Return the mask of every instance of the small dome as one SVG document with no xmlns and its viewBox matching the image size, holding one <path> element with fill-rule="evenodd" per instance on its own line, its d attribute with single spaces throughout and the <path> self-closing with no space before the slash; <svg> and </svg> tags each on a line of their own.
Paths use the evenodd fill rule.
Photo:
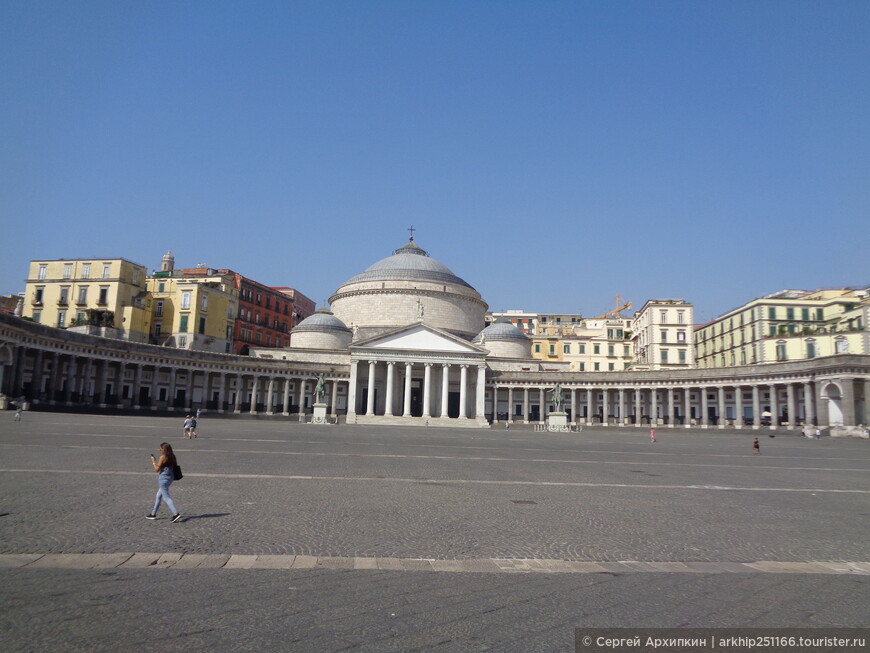
<svg viewBox="0 0 870 653">
<path fill-rule="evenodd" d="M 474 342 L 496 340 L 512 340 L 529 341 L 528 336 L 524 334 L 521 330 L 511 323 L 507 322 L 496 322 L 485 328 L 475 337 Z"/>
<path fill-rule="evenodd" d="M 309 331 L 339 331 L 351 333 L 351 330 L 328 309 L 323 308 L 319 310 L 299 323 L 296 327 L 292 329 L 292 332 Z"/>
</svg>

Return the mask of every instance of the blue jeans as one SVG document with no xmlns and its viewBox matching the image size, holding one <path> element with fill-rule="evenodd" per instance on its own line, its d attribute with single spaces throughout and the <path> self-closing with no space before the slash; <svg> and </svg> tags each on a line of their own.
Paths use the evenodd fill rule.
<svg viewBox="0 0 870 653">
<path fill-rule="evenodd" d="M 176 507 L 169 494 L 169 487 L 173 481 L 172 473 L 171 471 L 167 474 L 158 474 L 158 488 L 153 509 L 151 514 L 156 514 L 163 500 L 165 500 L 167 506 L 171 511 L 173 515 L 178 514 Z"/>
</svg>

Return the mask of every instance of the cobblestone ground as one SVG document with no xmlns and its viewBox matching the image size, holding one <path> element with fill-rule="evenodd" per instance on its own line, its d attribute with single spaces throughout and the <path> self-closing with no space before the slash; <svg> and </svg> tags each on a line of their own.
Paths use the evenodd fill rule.
<svg viewBox="0 0 870 653">
<path fill-rule="evenodd" d="M 592 429 L 577 433 L 537 433 L 529 429 L 455 430 L 301 425 L 283 420 L 202 417 L 197 440 L 181 438 L 181 419 L 27 413 L 19 423 L 0 413 L 0 554 L 52 554 L 140 552 L 348 557 L 474 561 L 496 559 L 716 563 L 869 561 L 870 442 L 850 440 L 810 440 L 789 434 L 770 439 L 765 432 L 660 429 L 657 443 L 651 445 L 644 429 Z M 136 650 L 571 650 L 575 626 L 867 626 L 870 594 L 867 575 L 652 573 L 433 574 L 407 571 L 316 569 L 81 570 L 21 567 L 0 570 L 0 622 L 9 650 L 117 650 L 121 640 Z M 186 477 L 171 487 L 184 522 L 146 521 L 157 486 L 147 458 L 164 440 L 173 444 Z M 751 442 L 760 435 L 762 455 L 753 456 Z"/>
</svg>

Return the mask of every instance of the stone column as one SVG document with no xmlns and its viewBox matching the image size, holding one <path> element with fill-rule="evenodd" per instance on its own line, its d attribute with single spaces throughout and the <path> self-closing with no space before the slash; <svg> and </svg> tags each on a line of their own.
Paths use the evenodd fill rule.
<svg viewBox="0 0 870 653">
<path fill-rule="evenodd" d="M 709 425 L 708 394 L 708 386 L 701 386 L 700 390 L 701 392 L 701 424 L 703 428 L 708 428 L 710 424 Z"/>
<path fill-rule="evenodd" d="M 141 408 L 140 401 L 142 382 L 142 378 L 144 365 L 140 363 L 136 367 L 134 374 L 131 402 L 135 410 L 139 410 Z"/>
<path fill-rule="evenodd" d="M 424 368 L 424 381 L 423 404 L 423 411 L 422 415 L 425 419 L 430 417 L 430 404 L 431 382 L 431 369 L 432 363 L 425 363 Z"/>
<path fill-rule="evenodd" d="M 625 411 L 625 388 L 618 388 L 618 411 L 619 417 L 617 421 L 617 425 L 623 425 L 626 423 L 625 418 L 626 418 Z"/>
<path fill-rule="evenodd" d="M 467 377 L 468 365 L 460 365 L 460 402 L 459 419 L 467 419 Z"/>
<path fill-rule="evenodd" d="M 108 394 L 106 390 L 106 387 L 108 383 L 108 376 L 110 361 L 106 359 L 99 360 L 99 366 L 97 374 L 95 398 L 97 399 L 100 407 L 106 407 L 108 403 Z"/>
<path fill-rule="evenodd" d="M 355 420 L 356 414 L 356 402 L 358 379 L 358 360 L 351 360 L 350 367 L 350 374 L 348 390 L 348 397 L 347 418 L 349 423 L 351 423 Z"/>
<path fill-rule="evenodd" d="M 753 429 L 760 429 L 761 417 L 760 390 L 758 385 L 753 385 L 752 388 L 753 416 Z"/>
<path fill-rule="evenodd" d="M 55 405 L 56 403 L 55 399 L 58 388 L 60 367 L 61 365 L 61 357 L 59 352 L 54 352 L 52 361 L 51 370 L 49 377 L 48 397 L 49 401 L 49 405 Z M 3 365 L 0 363 L 0 392 L 2 392 L 2 383 Z"/>
<path fill-rule="evenodd" d="M 720 386 L 717 388 L 718 396 L 718 426 L 721 430 L 725 428 L 726 417 L 725 394 L 725 390 L 724 386 Z"/>
<path fill-rule="evenodd" d="M 289 416 L 290 398 L 290 379 L 288 375 L 283 378 L 283 391 L 282 416 Z"/>
<path fill-rule="evenodd" d="M 405 367 L 404 392 L 403 405 L 403 417 L 411 417 L 411 412 L 412 374 L 413 364 L 410 362 L 406 362 Z"/>
<path fill-rule="evenodd" d="M 476 397 L 475 418 L 479 421 L 485 418 L 485 396 L 486 378 L 485 374 L 486 370 L 485 366 L 481 365 L 477 369 Z"/>
<path fill-rule="evenodd" d="M 508 406 L 507 419 L 508 423 L 513 423 L 513 386 L 508 386 Z"/>
<path fill-rule="evenodd" d="M 779 405 L 777 391 L 775 383 L 769 386 L 770 396 L 771 428 L 773 429 L 778 427 L 779 423 Z"/>
<path fill-rule="evenodd" d="M 369 364 L 367 384 L 367 395 L 366 416 L 372 416 L 375 412 L 375 384 L 376 362 L 375 360 L 370 360 Z"/>
<path fill-rule="evenodd" d="M 786 385 L 787 395 L 787 404 L 788 414 L 787 427 L 792 428 L 797 425 L 797 412 L 795 396 L 795 388 L 793 383 L 789 383 Z"/>
<path fill-rule="evenodd" d="M 331 381 L 331 406 L 330 415 L 337 418 L 337 400 L 338 380 Z"/>
<path fill-rule="evenodd" d="M 805 417 L 807 425 L 812 425 L 816 424 L 816 416 L 814 408 L 814 395 L 811 382 L 805 382 L 803 385 L 803 392 L 805 411 Z M 869 385 L 865 382 L 865 388 Z"/>
<path fill-rule="evenodd" d="M 577 425 L 576 406 L 576 388 L 571 387 L 570 391 L 570 395 L 571 417 L 571 423 Z"/>
<path fill-rule="evenodd" d="M 150 401 L 150 408 L 153 412 L 157 410 L 157 404 L 159 396 L 159 388 L 160 366 L 155 364 L 152 376 L 151 382 L 149 399 Z"/>
<path fill-rule="evenodd" d="M 255 374 L 252 379 L 250 398 L 250 406 L 249 413 L 253 415 L 257 415 L 257 398 L 259 387 L 259 382 L 260 378 Z"/>
<path fill-rule="evenodd" d="M 241 413 L 241 400 L 243 392 L 243 382 L 244 380 L 242 375 L 236 375 L 236 390 L 234 402 L 234 407 L 233 411 L 236 415 Z"/>
<path fill-rule="evenodd" d="M 529 391 L 528 387 L 524 387 L 523 391 L 524 393 L 524 412 L 523 416 L 525 425 L 529 423 Z"/>
<path fill-rule="evenodd" d="M 586 424 L 594 424 L 593 399 L 593 390 L 590 388 L 586 388 Z"/>
<path fill-rule="evenodd" d="M 609 422 L 609 412 L 610 408 L 609 403 L 609 389 L 605 387 L 603 390 L 603 400 L 602 425 L 607 426 Z"/>
<path fill-rule="evenodd" d="M 84 404 L 90 404 L 92 397 L 90 385 L 91 383 L 91 378 L 93 367 L 93 359 L 87 357 L 85 364 L 85 368 L 81 379 L 80 402 Z"/>
<path fill-rule="evenodd" d="M 688 429 L 691 425 L 691 396 L 690 387 L 686 387 L 683 389 L 684 397 L 684 405 L 685 411 L 684 426 Z"/>
<path fill-rule="evenodd" d="M 67 406 L 72 405 L 72 396 L 75 390 L 75 380 L 77 369 L 77 360 L 75 356 L 70 356 L 67 368 L 67 375 L 64 396 L 64 400 Z"/>
<path fill-rule="evenodd" d="M 305 408 L 304 404 L 306 391 L 307 379 L 303 378 L 299 378 L 298 399 L 298 411 L 299 421 L 303 420 L 305 412 Z"/>
<path fill-rule="evenodd" d="M 33 399 L 39 400 L 42 389 L 44 364 L 44 351 L 37 348 L 35 356 L 34 364 L 32 385 L 34 389 L 33 392 L 34 394 Z"/>
<path fill-rule="evenodd" d="M 195 385 L 195 372 L 193 369 L 189 369 L 187 375 L 187 382 L 185 400 L 185 409 L 187 413 L 192 414 L 193 412 L 193 397 Z"/>
<path fill-rule="evenodd" d="M 224 406 L 225 400 L 226 378 L 226 373 L 222 371 L 219 373 L 218 382 L 219 384 L 218 389 L 218 393 L 217 404 L 216 409 L 218 414 L 223 414 L 225 411 Z"/>
<path fill-rule="evenodd" d="M 386 393 L 385 396 L 385 409 L 384 414 L 387 416 L 393 416 L 394 412 L 393 408 L 394 394 L 394 388 L 395 362 L 391 361 L 387 363 Z"/>
<path fill-rule="evenodd" d="M 668 413 L 668 423 L 671 428 L 675 428 L 676 426 L 675 394 L 673 386 L 667 389 Z"/>
<path fill-rule="evenodd" d="M 125 381 L 126 371 L 126 362 L 120 361 L 116 370 L 115 384 L 115 393 L 117 396 L 117 408 L 123 408 L 124 404 L 123 390 Z"/>
<path fill-rule="evenodd" d="M 734 386 L 735 396 L 735 427 L 740 430 L 744 425 L 742 395 L 742 387 L 739 385 Z"/>
<path fill-rule="evenodd" d="M 167 407 L 175 411 L 176 397 L 177 369 L 173 367 L 169 367 L 169 385 L 167 397 Z"/>
<path fill-rule="evenodd" d="M 274 387 L 275 380 L 274 376 L 268 376 L 266 407 L 265 405 L 267 415 L 274 415 L 273 407 Z"/>
<path fill-rule="evenodd" d="M 642 392 L 640 388 L 635 388 L 634 392 L 635 406 L 635 426 L 638 427 L 642 426 L 642 407 L 641 392 Z"/>
<path fill-rule="evenodd" d="M 449 364 L 445 363 L 442 366 L 442 377 L 441 400 L 441 418 L 448 418 L 448 408 L 449 386 L 448 387 L 449 379 Z"/>
</svg>

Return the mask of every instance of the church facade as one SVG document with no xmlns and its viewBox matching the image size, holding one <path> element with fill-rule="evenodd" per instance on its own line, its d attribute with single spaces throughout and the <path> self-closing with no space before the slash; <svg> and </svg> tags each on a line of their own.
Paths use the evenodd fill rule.
<svg viewBox="0 0 870 653">
<path fill-rule="evenodd" d="M 486 303 L 476 289 L 411 240 L 339 286 L 324 308 L 302 321 L 291 331 L 289 346 L 282 349 L 252 349 L 249 356 L 188 351 L 77 334 L 0 313 L 0 406 L 14 399 L 38 408 L 90 407 L 156 411 L 189 411 L 201 408 L 217 412 L 281 415 L 304 421 L 311 412 L 317 380 L 326 382 L 326 408 L 331 420 L 357 424 L 393 424 L 450 427 L 486 427 L 500 423 L 545 423 L 554 406 L 550 389 L 559 384 L 565 393 L 563 409 L 571 425 L 797 429 L 816 425 L 864 432 L 857 427 L 870 421 L 870 355 L 841 354 L 799 361 L 718 369 L 688 369 L 663 371 L 571 372 L 568 365 L 532 359 L 530 338 L 511 323 L 497 322 L 485 327 Z"/>
</svg>

